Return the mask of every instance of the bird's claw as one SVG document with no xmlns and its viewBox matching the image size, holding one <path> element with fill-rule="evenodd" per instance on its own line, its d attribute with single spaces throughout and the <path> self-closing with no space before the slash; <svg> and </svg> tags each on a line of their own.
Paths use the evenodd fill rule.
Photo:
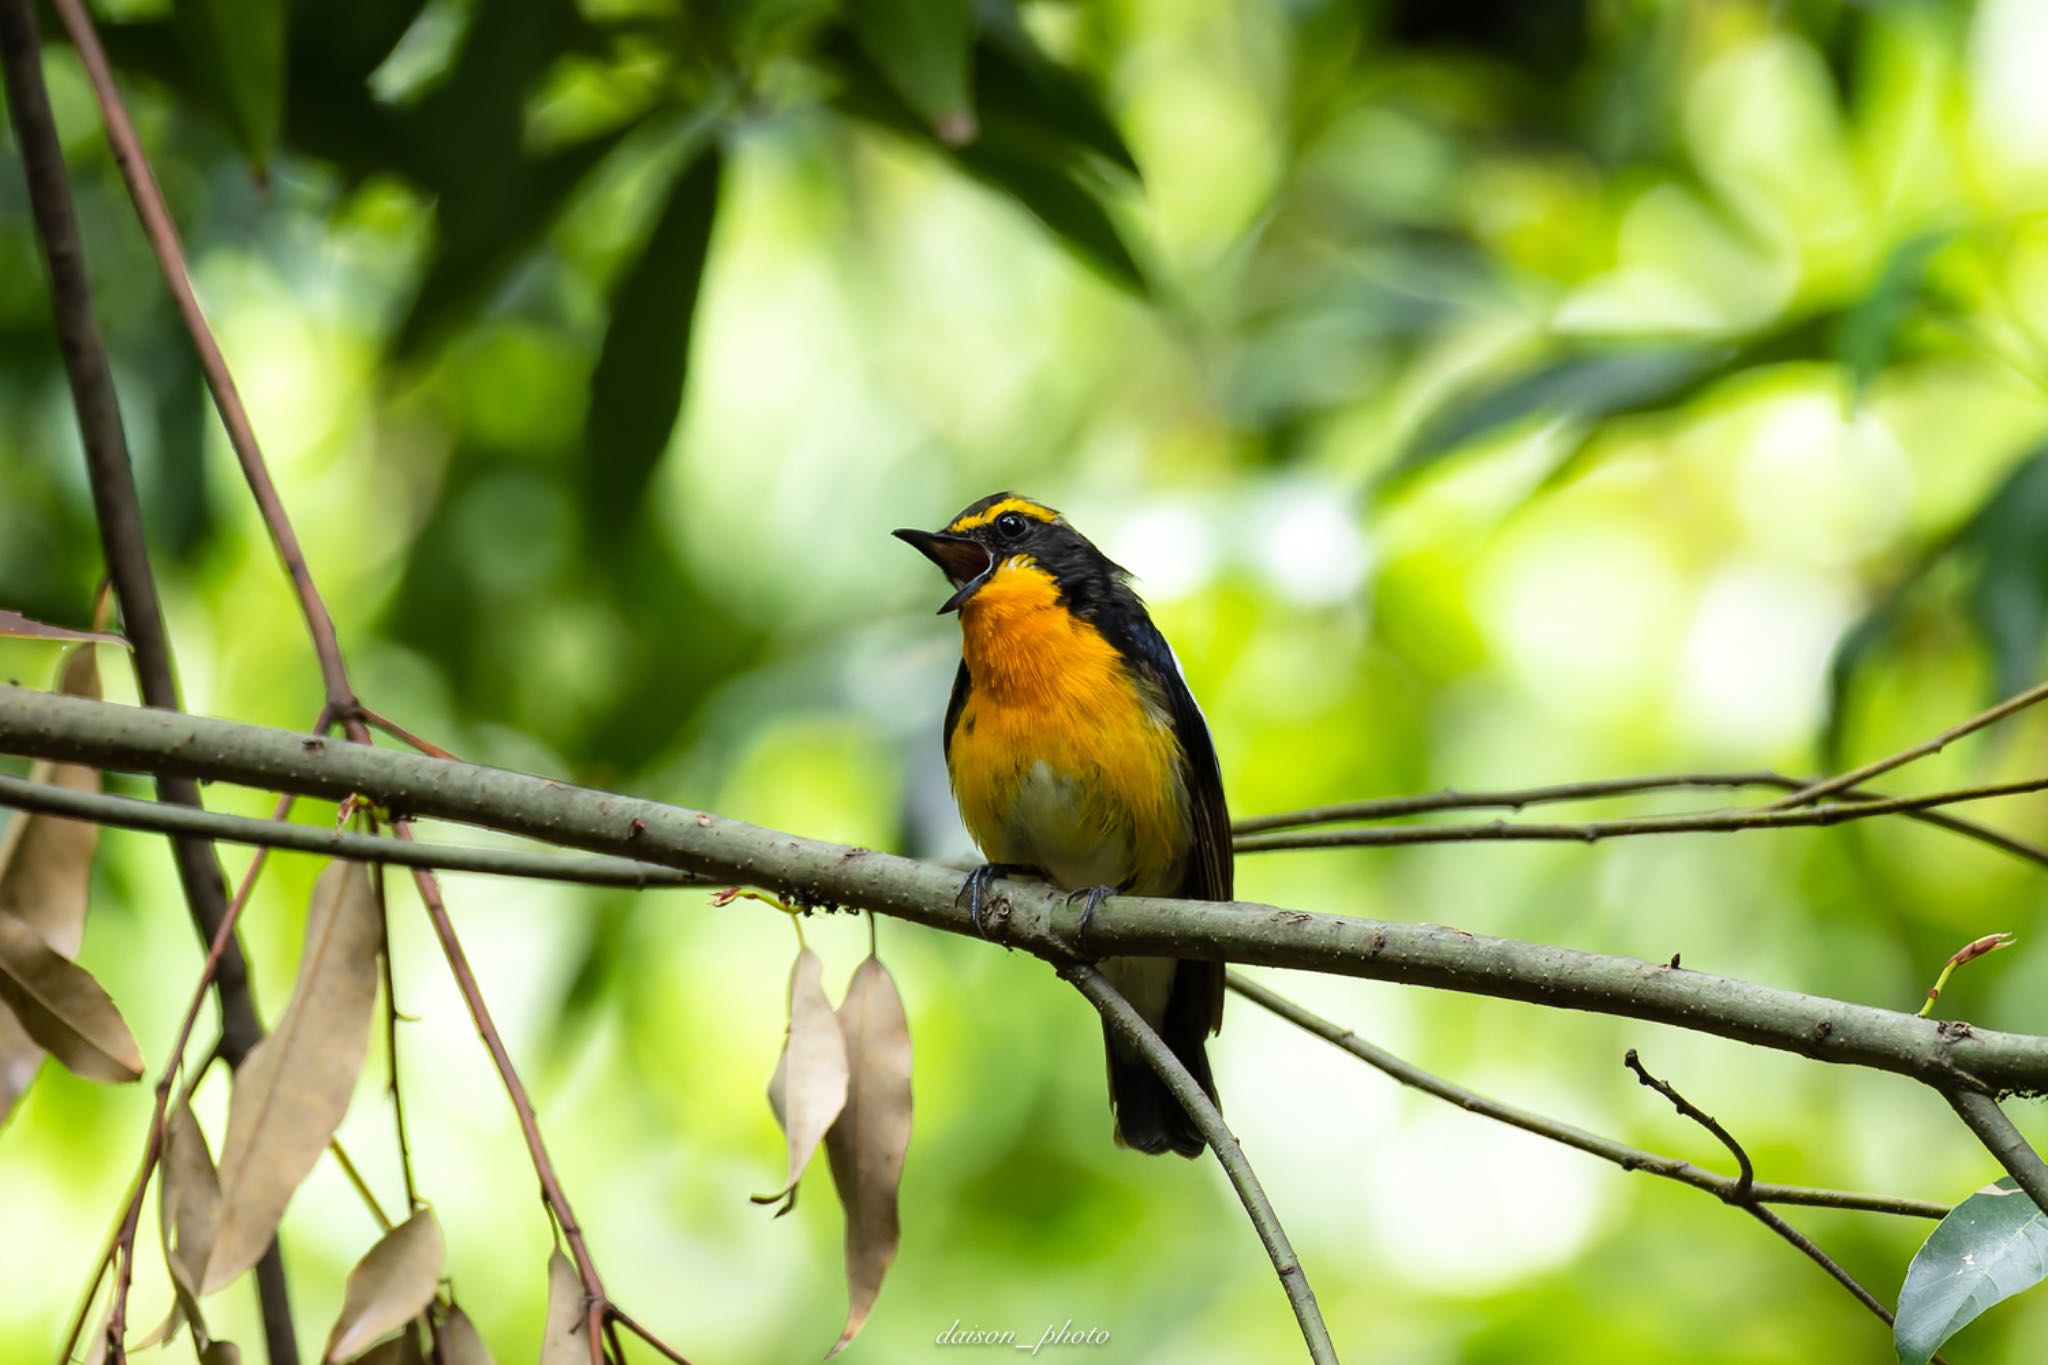
<svg viewBox="0 0 2048 1365">
<path fill-rule="evenodd" d="M 1008 922 L 1010 910 L 1008 898 L 991 894 L 991 884 L 999 878 L 1015 874 L 1035 872 L 1032 868 L 1011 864 L 987 863 L 970 872 L 956 894 L 956 905 L 962 897 L 968 901 L 971 922 L 976 932 L 985 939 L 1001 941 L 993 930 L 995 925 Z"/>
<path fill-rule="evenodd" d="M 1099 884 L 1070 892 L 1065 901 L 1070 907 L 1078 898 L 1083 901 L 1076 932 L 1085 933 L 1091 924 L 1094 913 L 1102 901 L 1118 893 L 1118 888 L 1107 884 Z"/>
</svg>

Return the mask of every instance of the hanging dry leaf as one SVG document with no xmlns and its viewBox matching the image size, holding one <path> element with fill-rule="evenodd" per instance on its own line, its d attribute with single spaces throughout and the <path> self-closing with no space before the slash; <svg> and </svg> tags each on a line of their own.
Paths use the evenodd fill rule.
<svg viewBox="0 0 2048 1365">
<path fill-rule="evenodd" d="M 822 962 L 811 950 L 802 947 L 792 967 L 789 985 L 789 1025 L 785 1044 L 768 1088 L 768 1100 L 787 1141 L 786 1187 L 772 1194 L 752 1196 L 756 1203 L 784 1202 L 777 1217 L 793 1206 L 796 1188 L 818 1145 L 847 1101 L 847 1052 L 838 1020 L 822 987 Z"/>
<path fill-rule="evenodd" d="M 91 869 L 100 831 L 95 824 L 24 812 L 14 816 L 0 842 L 0 915 L 14 915 L 29 924 L 54 951 L 67 958 L 76 958 L 83 938 Z M 44 1052 L 8 1010 L 0 1010 L 0 1121 L 4 1121 L 41 1066 Z M 101 692 L 96 652 L 90 646 L 71 651 L 59 667 L 58 690 L 64 694 L 99 699 Z M 30 769 L 29 780 L 76 791 L 99 792 L 102 780 L 97 770 L 81 765 L 39 761 Z"/>
<path fill-rule="evenodd" d="M 91 975 L 52 949 L 32 927 L 17 917 L 0 915 L 0 1001 L 9 1007 L 30 1038 L 74 1072 L 89 1079 L 118 1083 L 139 1079 L 143 1065 L 138 1045 L 113 1003 Z"/>
<path fill-rule="evenodd" d="M 458 1305 L 451 1308 L 439 1327 L 437 1337 L 441 1358 L 445 1365 L 495 1365 L 495 1361 L 470 1318 Z"/>
<path fill-rule="evenodd" d="M 160 1241 L 172 1281 L 174 1301 L 163 1321 L 130 1349 L 141 1351 L 170 1340 L 185 1323 L 193 1323 L 197 1340 L 206 1338 L 205 1323 L 196 1297 L 219 1204 L 218 1180 L 205 1139 L 187 1103 L 181 1101 L 167 1111 L 159 1190 Z"/>
<path fill-rule="evenodd" d="M 210 1295 L 255 1263 L 273 1236 L 290 1197 L 326 1149 L 347 1108 L 366 1054 L 377 987 L 382 921 L 363 865 L 339 861 L 331 863 L 316 882 L 307 919 L 305 943 L 293 994 L 273 1032 L 253 1048 L 234 1079 L 220 1169 L 221 1209 L 200 1291 Z"/>
<path fill-rule="evenodd" d="M 58 641 L 112 643 L 128 649 L 129 643 L 123 636 L 104 632 L 76 630 L 35 621 L 11 610 L 0 609 L 0 636 Z"/>
<path fill-rule="evenodd" d="M 371 1348 L 359 1358 L 359 1365 L 426 1365 L 416 1331 L 410 1327 L 401 1335 Z"/>
<path fill-rule="evenodd" d="M 200 1352 L 200 1365 L 241 1365 L 240 1349 L 231 1342 L 216 1339 Z"/>
<path fill-rule="evenodd" d="M 541 1365 L 590 1365 L 590 1348 L 587 1334 L 587 1300 L 585 1288 L 574 1266 L 559 1250 L 551 1252 L 547 1268 L 548 1292 L 543 1341 L 540 1355 Z"/>
<path fill-rule="evenodd" d="M 422 1209 L 383 1237 L 352 1270 L 346 1284 L 344 1304 L 329 1337 L 325 1352 L 327 1362 L 351 1361 L 375 1341 L 422 1314 L 434 1297 L 445 1255 L 443 1235 L 431 1210 Z"/>
<path fill-rule="evenodd" d="M 911 1047 L 905 1014 L 893 978 L 877 957 L 870 955 L 857 967 L 838 1012 L 851 1077 L 844 1110 L 825 1138 L 829 1166 L 845 1215 L 844 1255 L 850 1307 L 843 1333 L 826 1358 L 836 1356 L 859 1334 L 874 1304 L 884 1276 L 897 1251 L 899 1239 L 898 1195 L 911 1129 Z"/>
</svg>

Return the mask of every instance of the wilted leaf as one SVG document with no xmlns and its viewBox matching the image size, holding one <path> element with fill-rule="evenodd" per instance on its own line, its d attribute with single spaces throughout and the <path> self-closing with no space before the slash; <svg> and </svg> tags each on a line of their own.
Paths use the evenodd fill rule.
<svg viewBox="0 0 2048 1365">
<path fill-rule="evenodd" d="M 420 1346 L 417 1332 L 410 1327 L 401 1335 L 372 1347 L 358 1358 L 358 1365 L 426 1365 L 425 1357 Z"/>
<path fill-rule="evenodd" d="M 97 825 L 26 812 L 15 814 L 0 842 L 0 917 L 12 916 L 28 924 L 52 950 L 67 958 L 75 957 L 83 940 L 91 869 L 100 834 Z M 9 1010 L 0 1009 L 0 1121 L 5 1119 L 40 1067 L 44 1053 Z M 101 692 L 96 653 L 89 645 L 70 652 L 59 667 L 59 690 L 68 695 L 99 699 Z M 29 780 L 83 792 L 99 792 L 102 784 L 98 771 L 82 765 L 39 761 L 30 769 Z"/>
<path fill-rule="evenodd" d="M 366 1053 L 377 985 L 382 923 L 364 866 L 336 861 L 322 873 L 313 890 L 297 983 L 276 1028 L 252 1050 L 235 1076 L 220 1169 L 222 1205 L 201 1292 L 212 1293 L 256 1262 L 269 1242 L 293 1192 L 326 1149 L 347 1108 Z"/>
<path fill-rule="evenodd" d="M 909 106 L 918 112 L 943 141 L 956 146 L 973 140 L 976 129 L 972 95 L 969 84 L 970 48 L 974 25 L 972 0 L 851 0 L 850 15 L 855 34 L 878 69 Z"/>
<path fill-rule="evenodd" d="M 58 641 L 111 643 L 127 648 L 130 644 L 124 637 L 112 633 L 76 630 L 35 621 L 16 612 L 0 608 L 0 636 Z M 91 695 L 98 696 L 97 683 Z"/>
<path fill-rule="evenodd" d="M 841 1352 L 863 1328 L 897 1249 L 900 1235 L 898 1197 L 912 1121 L 912 1056 L 906 1018 L 893 978 L 877 957 L 870 955 L 856 969 L 838 1013 L 845 1042 L 850 1079 L 845 1108 L 825 1139 L 830 1168 L 845 1214 L 845 1264 L 850 1306 L 843 1333 L 827 1357 Z"/>
<path fill-rule="evenodd" d="M 495 1361 L 470 1318 L 458 1305 L 451 1308 L 439 1327 L 437 1339 L 443 1365 L 495 1365 Z"/>
<path fill-rule="evenodd" d="M 58 1058 L 70 1070 L 89 1079 L 117 1083 L 139 1079 L 143 1060 L 135 1039 L 109 997 L 90 974 L 53 950 L 32 927 L 16 916 L 0 915 L 0 1003 L 7 1005 L 32 1040 Z"/>
<path fill-rule="evenodd" d="M 666 447 L 681 408 L 693 324 L 720 192 L 723 157 L 715 138 L 697 152 L 679 176 L 638 260 L 624 273 L 613 293 L 611 316 L 592 381 L 585 437 L 591 491 L 586 503 L 600 532 L 615 529 L 631 520 Z"/>
<path fill-rule="evenodd" d="M 1944 1342 L 1987 1309 L 2048 1277 L 2048 1216 L 2007 1176 L 1970 1196 L 1945 1216 L 1913 1258 L 1900 1293 L 1895 1324 L 1895 1345 L 1902 1365 L 1924 1365 Z"/>
<path fill-rule="evenodd" d="M 756 1202 L 786 1201 L 782 1213 L 793 1204 L 794 1192 L 817 1147 L 846 1103 L 848 1091 L 848 1057 L 840 1026 L 822 986 L 822 962 L 809 948 L 801 949 L 792 967 L 789 984 L 790 1021 L 785 1045 L 769 1087 L 769 1102 L 787 1138 L 786 1186 L 775 1194 L 754 1196 Z"/>
<path fill-rule="evenodd" d="M 422 1314 L 434 1297 L 445 1255 L 443 1237 L 432 1211 L 421 1209 L 380 1239 L 349 1274 L 342 1308 L 329 1335 L 324 1357 L 331 1362 L 350 1361 L 375 1341 Z"/>
<path fill-rule="evenodd" d="M 281 124 L 284 93 L 286 8 L 284 0 L 175 0 L 174 21 L 186 59 L 206 88 L 258 176 L 266 174 Z"/>
<path fill-rule="evenodd" d="M 182 1325 L 190 1321 L 203 1339 L 205 1323 L 197 1300 L 199 1279 L 204 1270 L 220 1199 L 218 1179 L 204 1136 L 185 1101 L 168 1108 L 159 1185 L 159 1216 L 161 1245 L 172 1282 L 174 1301 L 160 1325 L 131 1348 L 138 1352 L 171 1339 Z"/>
<path fill-rule="evenodd" d="M 587 1303 L 585 1287 L 571 1262 L 559 1249 L 551 1252 L 548 1264 L 548 1294 L 540 1365 L 590 1365 L 590 1348 L 587 1334 Z"/>
</svg>

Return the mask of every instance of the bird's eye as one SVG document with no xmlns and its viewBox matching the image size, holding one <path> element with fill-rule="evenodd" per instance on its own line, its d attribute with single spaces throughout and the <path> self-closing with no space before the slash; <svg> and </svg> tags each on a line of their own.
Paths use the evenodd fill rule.
<svg viewBox="0 0 2048 1365">
<path fill-rule="evenodd" d="M 996 519 L 995 526 L 999 533 L 1007 539 L 1017 539 L 1023 535 L 1027 527 L 1026 519 L 1016 512 L 1006 512 Z"/>
</svg>

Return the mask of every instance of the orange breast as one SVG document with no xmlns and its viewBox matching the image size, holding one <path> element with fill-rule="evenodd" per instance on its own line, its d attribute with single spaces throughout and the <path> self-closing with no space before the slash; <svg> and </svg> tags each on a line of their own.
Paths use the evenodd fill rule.
<svg viewBox="0 0 2048 1365">
<path fill-rule="evenodd" d="M 1020 557 L 1005 564 L 961 608 L 964 658 L 970 677 L 970 692 L 952 734 L 948 754 L 951 781 L 965 823 L 989 860 L 1037 865 L 1068 888 L 1129 882 L 1140 895 L 1173 892 L 1192 833 L 1177 741 L 1162 698 L 1128 669 L 1119 653 L 1094 627 L 1061 606 L 1052 576 Z"/>
</svg>

